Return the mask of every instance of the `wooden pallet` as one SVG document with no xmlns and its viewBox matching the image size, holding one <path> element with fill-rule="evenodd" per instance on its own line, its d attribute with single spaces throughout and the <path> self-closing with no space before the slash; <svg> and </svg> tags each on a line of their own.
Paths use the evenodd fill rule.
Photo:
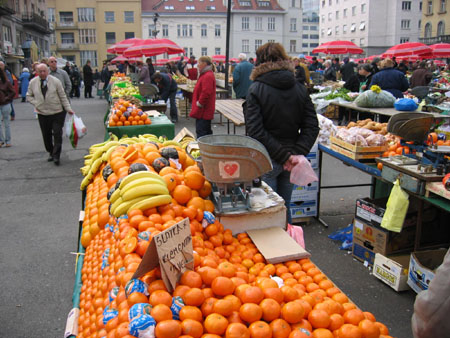
<svg viewBox="0 0 450 338">
<path fill-rule="evenodd" d="M 358 153 L 382 153 L 388 150 L 388 146 L 362 146 L 358 144 L 355 145 L 347 142 L 338 138 L 331 136 L 330 139 L 331 143 L 353 152 Z"/>
<path fill-rule="evenodd" d="M 352 159 L 357 160 L 370 159 L 374 159 L 380 157 L 384 153 L 382 152 L 355 152 L 344 148 L 338 145 L 332 143 L 330 147 L 332 150 Z"/>
<path fill-rule="evenodd" d="M 425 187 L 426 191 L 425 196 L 428 197 L 432 196 L 433 194 L 444 198 L 450 200 L 450 191 L 446 190 L 442 182 L 428 182 Z"/>
</svg>

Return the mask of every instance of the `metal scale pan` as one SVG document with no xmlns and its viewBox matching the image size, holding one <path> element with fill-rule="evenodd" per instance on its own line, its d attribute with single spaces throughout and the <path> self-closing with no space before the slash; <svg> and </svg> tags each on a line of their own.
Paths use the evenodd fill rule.
<svg viewBox="0 0 450 338">
<path fill-rule="evenodd" d="M 388 123 L 387 131 L 394 135 L 401 137 L 405 141 L 412 141 L 422 143 L 426 140 L 427 136 L 435 118 L 430 114 L 424 113 L 420 113 L 410 112 L 408 113 L 399 113 L 391 117 Z"/>
</svg>

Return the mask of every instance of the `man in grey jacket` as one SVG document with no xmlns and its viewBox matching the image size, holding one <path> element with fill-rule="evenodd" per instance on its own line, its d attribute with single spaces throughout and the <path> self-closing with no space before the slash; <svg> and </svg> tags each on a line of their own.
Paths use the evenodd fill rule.
<svg viewBox="0 0 450 338">
<path fill-rule="evenodd" d="M 233 88 L 236 94 L 236 98 L 240 98 L 245 99 L 247 95 L 248 90 L 253 81 L 250 79 L 250 75 L 254 67 L 251 63 L 247 61 L 247 56 L 243 52 L 239 54 L 240 63 L 236 67 L 233 72 Z"/>
<path fill-rule="evenodd" d="M 50 75 L 54 76 L 60 80 L 62 84 L 67 97 L 69 97 L 72 89 L 72 85 L 69 76 L 65 70 L 57 68 L 57 59 L 53 56 L 48 59 L 48 62 L 50 70 Z"/>
</svg>

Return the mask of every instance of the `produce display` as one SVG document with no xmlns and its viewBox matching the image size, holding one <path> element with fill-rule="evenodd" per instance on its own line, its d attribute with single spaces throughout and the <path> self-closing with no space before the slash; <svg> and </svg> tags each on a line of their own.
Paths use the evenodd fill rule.
<svg viewBox="0 0 450 338">
<path fill-rule="evenodd" d="M 112 94 L 110 94 L 112 98 L 117 98 L 126 96 L 139 95 L 140 97 L 140 93 L 138 88 L 131 84 L 131 82 L 125 81 L 121 81 L 117 82 L 114 82 L 112 86 L 111 93 Z"/>
<path fill-rule="evenodd" d="M 356 106 L 360 107 L 375 108 L 390 108 L 394 106 L 396 99 L 391 93 L 383 90 L 377 85 L 373 85 L 370 89 L 362 93 L 356 98 L 355 102 Z"/>
<path fill-rule="evenodd" d="M 349 90 L 344 88 L 339 88 L 341 89 L 336 90 L 324 97 L 325 100 L 332 100 L 338 98 L 344 99 L 346 101 L 353 101 L 355 98 L 355 96 L 351 96 L 349 95 L 350 91 Z"/>
<path fill-rule="evenodd" d="M 338 131 L 336 132 L 335 137 L 344 141 L 351 144 L 357 144 L 361 146 L 383 146 L 388 145 L 393 142 L 397 141 L 396 137 L 392 135 L 387 132 L 387 123 L 381 123 L 375 122 L 370 119 L 366 119 L 355 122 L 350 122 L 347 126 L 343 127 L 338 127 Z"/>
<path fill-rule="evenodd" d="M 330 137 L 331 135 L 335 135 L 337 133 L 338 129 L 333 123 L 331 120 L 319 114 L 317 114 L 317 116 L 319 124 L 320 131 L 319 132 L 318 138 L 318 142 L 324 144 L 329 144 L 330 142 Z"/>
<path fill-rule="evenodd" d="M 108 120 L 108 124 L 110 127 L 117 126 L 143 125 L 147 125 L 151 124 L 151 121 L 147 114 L 146 114 L 139 108 L 134 104 L 129 101 L 122 99 L 120 99 L 115 102 L 111 108 L 110 113 Z"/>
<path fill-rule="evenodd" d="M 212 186 L 205 179 L 195 161 L 174 141 L 160 142 L 158 138 L 149 136 L 116 140 L 93 146 L 91 159 L 84 171 L 93 174 L 86 189 L 85 212 L 81 242 L 86 249 L 81 275 L 82 283 L 77 338 L 96 337 L 158 338 L 187 337 L 202 338 L 233 337 L 245 338 L 254 337 L 342 337 L 389 337 L 387 327 L 376 320 L 373 314 L 360 310 L 308 259 L 269 265 L 245 232 L 234 237 L 213 215 L 215 205 L 208 199 Z M 186 217 L 189 218 L 194 252 L 194 271 L 187 270 L 181 277 L 174 291 L 169 293 L 162 279 L 159 266 L 138 279 L 131 279 L 153 237 Z M 110 214 L 111 198 L 139 198 L 138 194 L 166 195 L 152 190 L 156 186 L 164 186 L 163 179 L 171 198 L 164 203 L 139 207 L 131 206 L 120 218 Z"/>
<path fill-rule="evenodd" d="M 174 74 L 173 73 L 172 77 L 176 82 L 178 84 L 186 84 L 188 80 L 188 78 L 181 74 L 176 75 Z"/>
</svg>

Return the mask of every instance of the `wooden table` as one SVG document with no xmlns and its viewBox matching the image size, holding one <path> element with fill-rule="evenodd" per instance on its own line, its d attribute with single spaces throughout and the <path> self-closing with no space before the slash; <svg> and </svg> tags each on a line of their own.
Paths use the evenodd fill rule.
<svg viewBox="0 0 450 338">
<path fill-rule="evenodd" d="M 245 120 L 243 112 L 243 108 L 242 105 L 244 101 L 243 99 L 235 99 L 233 100 L 230 99 L 226 100 L 216 100 L 215 110 L 223 116 L 227 118 L 227 133 L 230 134 L 230 121 L 232 121 L 234 125 L 234 135 L 236 132 L 236 126 L 245 125 Z M 222 118 L 221 121 L 222 123 Z"/>
<path fill-rule="evenodd" d="M 189 107 L 188 101 L 187 97 L 190 96 L 185 94 L 192 94 L 194 91 L 194 87 L 188 87 L 187 84 L 178 84 L 178 90 L 179 88 L 182 92 L 185 99 L 186 114 L 186 118 L 188 117 Z M 226 99 L 229 92 L 226 90 L 222 88 L 216 87 L 216 99 Z"/>
<path fill-rule="evenodd" d="M 159 104 L 161 103 L 144 103 L 144 101 L 141 105 L 141 109 L 144 111 L 155 110 L 161 113 L 161 114 L 165 114 L 165 113 L 167 109 L 167 104 L 165 103 Z"/>
</svg>

